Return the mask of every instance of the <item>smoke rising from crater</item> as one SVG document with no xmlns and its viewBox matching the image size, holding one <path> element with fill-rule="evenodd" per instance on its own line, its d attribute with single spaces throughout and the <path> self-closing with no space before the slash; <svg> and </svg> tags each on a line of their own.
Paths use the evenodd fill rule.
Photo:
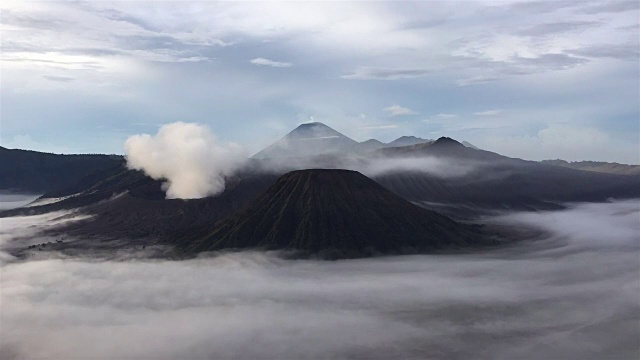
<svg viewBox="0 0 640 360">
<path fill-rule="evenodd" d="M 167 198 L 180 198 L 185 199 L 200 198 L 221 193 L 225 188 L 225 179 L 234 174 L 246 162 L 246 157 L 241 147 L 236 144 L 228 144 L 220 143 L 209 129 L 202 125 L 192 123 L 176 122 L 161 127 L 156 135 L 145 134 L 132 136 L 125 141 L 124 148 L 128 167 L 132 169 L 141 170 L 151 177 L 158 180 L 165 180 L 163 185 Z"/>
</svg>

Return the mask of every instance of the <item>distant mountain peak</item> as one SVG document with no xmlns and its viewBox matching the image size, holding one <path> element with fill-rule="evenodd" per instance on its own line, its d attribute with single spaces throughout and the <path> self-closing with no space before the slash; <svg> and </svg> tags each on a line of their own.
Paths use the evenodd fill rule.
<svg viewBox="0 0 640 360">
<path fill-rule="evenodd" d="M 318 122 L 306 122 L 308 123 L 303 123 L 297 126 L 292 132 L 299 130 L 302 130 L 312 128 L 326 128 L 332 130 L 334 130 L 324 123 Z"/>
<path fill-rule="evenodd" d="M 424 139 L 419 137 L 413 136 L 402 136 L 398 138 L 387 144 L 387 147 L 397 147 L 408 146 L 426 143 L 430 143 L 434 141 L 430 139 Z"/>
<path fill-rule="evenodd" d="M 376 139 L 367 139 L 369 140 L 362 141 L 361 144 L 370 144 L 368 143 L 375 144 L 384 144 L 384 143 Z"/>
<path fill-rule="evenodd" d="M 318 122 L 302 123 L 286 135 L 268 147 L 257 153 L 253 157 L 259 159 L 269 158 L 298 157 L 312 156 L 331 153 L 346 153 L 351 152 L 359 143 L 323 123 Z"/>
<path fill-rule="evenodd" d="M 313 133 L 318 135 L 329 134 L 337 135 L 347 137 L 330 127 L 323 123 L 319 122 L 312 122 L 310 123 L 303 123 L 298 126 L 288 134 L 286 136 L 292 137 L 302 134 L 307 137 L 308 133 Z"/>
</svg>

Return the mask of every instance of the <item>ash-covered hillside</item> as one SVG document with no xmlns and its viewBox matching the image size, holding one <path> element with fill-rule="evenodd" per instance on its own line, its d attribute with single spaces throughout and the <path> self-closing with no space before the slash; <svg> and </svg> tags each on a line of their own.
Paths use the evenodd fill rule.
<svg viewBox="0 0 640 360">
<path fill-rule="evenodd" d="M 306 254 L 318 254 L 323 257 L 355 257 L 379 254 L 424 252 L 430 250 L 449 248 L 459 248 L 489 243 L 487 239 L 471 226 L 463 225 L 435 212 L 421 208 L 406 201 L 367 177 L 355 171 L 341 170 L 311 169 L 290 172 L 282 176 L 265 192 L 238 212 L 208 228 L 195 231 L 190 231 L 177 239 L 186 252 L 193 253 L 216 250 L 254 248 L 270 250 L 279 249 L 300 251 Z"/>
</svg>

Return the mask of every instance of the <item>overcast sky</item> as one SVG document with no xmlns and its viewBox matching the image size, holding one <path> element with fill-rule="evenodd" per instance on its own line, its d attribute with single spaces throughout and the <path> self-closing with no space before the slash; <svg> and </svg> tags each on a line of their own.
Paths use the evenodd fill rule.
<svg viewBox="0 0 640 360">
<path fill-rule="evenodd" d="M 640 110 L 639 10 L 637 1 L 583 1 L 485 2 L 221 3 L 209 2 L 1 2 L 2 29 L 1 118 L 1 146 L 60 152 L 122 153 L 122 142 L 132 134 L 156 132 L 159 125 L 179 121 L 207 124 L 220 140 L 239 142 L 251 152 L 269 144 L 302 122 L 321 121 L 359 141 L 375 138 L 386 142 L 404 134 L 430 138 L 449 136 L 504 155 L 533 159 L 602 160 L 639 164 Z"/>
</svg>

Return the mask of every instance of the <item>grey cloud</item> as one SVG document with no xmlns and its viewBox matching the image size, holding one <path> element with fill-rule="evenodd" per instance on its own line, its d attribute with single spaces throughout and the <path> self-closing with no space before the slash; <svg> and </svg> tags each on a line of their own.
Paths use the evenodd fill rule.
<svg viewBox="0 0 640 360">
<path fill-rule="evenodd" d="M 54 50 L 59 52 L 71 55 L 87 55 L 99 57 L 108 56 L 114 56 L 126 54 L 123 50 L 117 49 L 103 48 L 99 48 L 67 48 Z"/>
<path fill-rule="evenodd" d="M 590 62 L 586 58 L 574 56 L 563 53 L 549 53 L 534 57 L 524 57 L 517 55 L 513 56 L 507 61 L 495 61 L 489 60 L 479 57 L 455 57 L 452 59 L 459 64 L 468 67 L 483 69 L 485 73 L 482 75 L 459 79 L 455 82 L 460 86 L 465 86 L 495 81 L 513 76 L 526 75 L 567 69 Z"/>
<path fill-rule="evenodd" d="M 52 81 L 63 82 L 67 82 L 75 80 L 75 78 L 71 77 L 61 76 L 57 76 L 45 75 L 47 76 L 42 76 L 46 79 Z"/>
<path fill-rule="evenodd" d="M 595 21 L 566 21 L 562 22 L 558 22 L 546 23 L 537 25 L 518 31 L 518 34 L 526 36 L 543 36 L 556 34 L 560 33 L 576 31 L 583 30 L 595 27 L 600 25 L 602 23 Z"/>
<path fill-rule="evenodd" d="M 555 12 L 562 9 L 583 6 L 585 2 L 582 0 L 578 0 L 574 1 L 537 1 L 517 2 L 508 6 L 512 9 L 524 12 L 543 13 L 550 13 Z"/>
<path fill-rule="evenodd" d="M 617 27 L 616 29 L 623 30 L 629 30 L 637 32 L 640 28 L 640 23 L 630 25 Z"/>
<path fill-rule="evenodd" d="M 532 72 L 535 72 L 536 67 L 545 70 L 559 70 L 568 68 L 589 62 L 587 59 L 582 58 L 559 53 L 548 53 L 550 54 L 545 54 L 532 58 L 518 56 L 514 56 L 512 59 L 517 64 L 529 67 L 533 67 Z"/>
<path fill-rule="evenodd" d="M 387 68 L 365 67 L 360 67 L 353 73 L 341 76 L 343 79 L 364 80 L 392 80 L 416 78 L 423 77 L 429 75 L 432 71 L 422 68 Z"/>
<path fill-rule="evenodd" d="M 0 48 L 3 54 L 18 52 L 44 53 L 50 50 L 45 47 L 41 46 L 37 46 L 31 45 L 25 43 L 8 40 L 3 39 L 2 43 L 0 44 Z"/>
<path fill-rule="evenodd" d="M 10 10 L 4 9 L 0 12 L 0 21 L 5 25 L 12 25 L 27 28 L 51 31 L 56 29 L 67 28 L 73 25 L 73 23 L 65 20 L 58 19 L 38 18 L 30 16 L 16 14 Z"/>
<path fill-rule="evenodd" d="M 167 49 L 184 49 L 192 47 L 170 36 L 163 34 L 147 34 L 143 35 L 137 34 L 135 35 L 118 36 L 116 39 L 123 49 L 139 49 L 144 50 Z"/>
<path fill-rule="evenodd" d="M 629 11 L 637 11 L 640 7 L 640 2 L 633 0 L 625 0 L 621 1 L 609 1 L 601 2 L 597 5 L 590 6 L 583 8 L 579 10 L 580 13 L 591 14 L 613 13 L 617 13 Z"/>
<path fill-rule="evenodd" d="M 169 62 L 188 62 L 212 60 L 205 52 L 208 47 L 229 45 L 222 41 L 208 36 L 197 36 L 192 33 L 166 32 L 151 27 L 143 20 L 114 9 L 98 9 L 87 3 L 76 3 L 71 5 L 86 12 L 87 16 L 96 15 L 112 21 L 114 29 L 91 29 L 97 31 L 89 36 L 95 46 L 73 46 L 74 42 L 51 42 L 45 44 L 28 40 L 43 31 L 55 31 L 62 34 L 84 32 L 88 30 L 80 23 L 70 22 L 63 20 L 51 19 L 41 16 L 37 17 L 6 11 L 2 11 L 2 22 L 20 27 L 16 34 L 3 42 L 2 49 L 4 53 L 17 52 L 25 52 L 38 53 L 55 52 L 68 55 L 107 56 L 126 56 L 148 61 Z M 134 28 L 121 26 L 116 22 L 122 22 L 136 26 Z M 91 16 L 84 21 L 91 21 Z"/>
<path fill-rule="evenodd" d="M 494 76 L 479 76 L 467 78 L 460 79 L 456 80 L 456 84 L 459 86 L 468 86 L 470 85 L 486 83 L 496 81 L 503 79 L 504 79 L 504 76 L 500 76 L 496 75 Z"/>
<path fill-rule="evenodd" d="M 137 17 L 130 15 L 118 10 L 114 9 L 99 9 L 84 7 L 87 11 L 95 13 L 101 15 L 106 18 L 112 20 L 125 22 L 136 26 L 149 31 L 158 31 L 158 29 L 150 25 L 145 21 Z"/>
<path fill-rule="evenodd" d="M 613 58 L 627 60 L 633 60 L 637 61 L 640 57 L 640 46 L 636 43 L 631 43 L 627 44 L 608 44 L 596 45 L 565 51 L 567 53 L 573 55 L 595 58 Z"/>
</svg>

